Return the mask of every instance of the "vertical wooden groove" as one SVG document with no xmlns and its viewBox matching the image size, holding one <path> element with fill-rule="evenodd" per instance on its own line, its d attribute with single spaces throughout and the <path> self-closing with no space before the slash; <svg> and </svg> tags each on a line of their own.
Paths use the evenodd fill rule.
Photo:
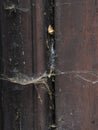
<svg viewBox="0 0 98 130">
<path fill-rule="evenodd" d="M 35 74 L 39 74 L 39 73 L 43 74 L 46 70 L 48 73 L 47 68 L 49 69 L 50 63 L 49 65 L 49 60 L 47 56 L 47 41 L 50 42 L 49 40 L 48 29 L 49 24 L 53 24 L 53 21 L 51 21 L 51 16 L 49 12 L 52 8 L 51 5 L 51 1 L 45 0 L 36 0 L 38 1 L 33 1 L 34 10 L 32 20 L 33 18 L 33 35 L 34 53 L 34 70 Z M 41 102 L 38 98 L 37 100 L 37 95 L 35 95 L 35 118 L 36 116 L 35 125 L 35 129 L 43 129 L 41 130 L 51 129 L 51 125 L 53 122 L 53 111 L 51 109 L 51 104 L 53 105 L 53 102 L 51 103 L 50 96 L 47 91 L 47 90 L 43 83 L 42 85 L 37 85 L 38 89 L 37 93 L 40 94 L 41 99 L 42 101 L 42 105 Z M 49 84 L 49 88 L 50 86 L 52 84 Z M 50 53 L 49 51 L 48 53 Z"/>
<path fill-rule="evenodd" d="M 3 128 L 3 116 L 2 103 L 2 82 L 0 80 L 0 130 L 4 129 Z M 2 51 L 1 47 L 2 49 L 1 44 L 1 24 L 0 27 L 0 73 L 2 73 L 2 61 L 1 63 L 2 55 Z M 0 24 L 1 22 L 1 3 L 0 5 Z"/>
<path fill-rule="evenodd" d="M 49 54 L 48 56 L 49 60 L 48 61 L 48 65 L 49 73 L 53 74 L 51 73 L 55 74 L 56 70 L 56 62 L 55 64 L 56 60 L 56 56 L 55 41 L 55 20 L 54 22 L 55 14 L 55 0 L 50 0 L 49 5 L 50 5 L 48 11 L 48 16 L 47 20 L 48 28 L 49 30 L 49 26 L 51 26 L 53 30 L 53 31 L 52 35 L 49 31 L 48 29 L 48 50 Z M 56 126 L 55 121 L 55 76 L 51 76 L 50 80 L 49 78 L 49 83 L 51 86 L 50 88 L 52 92 L 52 103 L 51 103 L 53 107 L 51 111 L 52 120 L 51 121 L 51 129 L 53 129 L 57 128 L 55 126 Z M 52 127 L 54 126 L 54 128 Z"/>
</svg>

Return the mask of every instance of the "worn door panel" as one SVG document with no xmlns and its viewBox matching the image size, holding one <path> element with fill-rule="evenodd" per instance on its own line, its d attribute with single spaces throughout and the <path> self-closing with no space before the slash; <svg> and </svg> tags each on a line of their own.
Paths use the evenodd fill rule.
<svg viewBox="0 0 98 130">
<path fill-rule="evenodd" d="M 55 86 L 56 92 L 56 121 L 58 130 L 93 130 L 98 129 L 97 121 L 98 119 L 97 102 L 97 98 L 98 84 L 94 82 L 98 80 L 97 76 L 98 68 L 98 48 L 97 44 L 98 40 L 97 36 L 98 32 L 98 27 L 97 29 L 98 23 L 98 16 L 97 12 L 98 8 L 98 4 L 97 1 L 93 0 L 60 0 L 62 1 L 56 0 L 55 15 L 55 27 L 56 43 L 56 47 L 57 59 L 56 61 L 57 69 L 62 72 L 64 72 L 60 74 L 62 75 L 56 76 Z"/>
<path fill-rule="evenodd" d="M 2 59 L 1 61 L 0 59 L 0 66 L 2 62 L 3 69 L 2 67 L 3 78 L 7 78 L 9 80 L 10 77 L 18 76 L 21 75 L 24 77 L 28 77 L 27 79 L 29 80 L 29 77 L 37 78 L 39 78 L 39 76 L 44 74 L 46 70 L 45 63 L 45 49 L 46 41 L 45 39 L 47 35 L 47 30 L 46 31 L 44 30 L 48 28 L 44 25 L 45 19 L 44 14 L 45 2 L 42 0 L 22 0 L 18 1 L 16 0 L 12 1 L 2 0 L 0 3 L 0 41 L 0 45 L 2 52 L 2 57 L 0 51 L 0 55 Z M 1 130 L 36 130 L 45 130 L 49 128 L 50 123 L 52 119 L 51 118 L 49 102 L 50 98 L 46 88 L 44 84 L 42 83 L 39 84 L 35 81 L 36 85 L 27 83 L 28 84 L 24 86 L 24 85 L 12 83 L 6 80 L 4 80 L 0 86 L 0 124 Z M 23 82 L 22 77 L 20 76 L 18 79 L 20 83 L 24 83 Z M 40 100 L 39 98 L 40 95 Z"/>
</svg>

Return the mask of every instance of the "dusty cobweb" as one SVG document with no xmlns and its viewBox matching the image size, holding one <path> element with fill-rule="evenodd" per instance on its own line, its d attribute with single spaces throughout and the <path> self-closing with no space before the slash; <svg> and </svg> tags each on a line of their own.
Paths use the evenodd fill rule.
<svg viewBox="0 0 98 130">
<path fill-rule="evenodd" d="M 79 79 L 80 77 L 80 79 L 86 81 L 84 82 L 89 82 L 93 84 L 94 84 L 98 83 L 98 73 L 96 71 L 84 70 L 78 70 L 64 71 L 66 72 L 58 70 L 54 73 L 53 74 L 50 70 L 50 73 L 45 72 L 42 74 L 40 74 L 40 76 L 33 77 L 31 76 L 27 76 L 26 74 L 20 73 L 15 74 L 15 76 L 11 77 L 6 76 L 2 74 L 1 75 L 0 79 L 9 81 L 13 83 L 18 84 L 25 86 L 31 84 L 37 84 L 35 85 L 40 84 L 45 84 L 47 83 L 47 79 L 53 77 L 51 76 L 56 76 L 65 75 L 63 76 L 70 75 L 74 75 L 74 77 Z M 93 76 L 97 79 L 92 79 L 92 80 L 86 77 L 88 75 Z"/>
<path fill-rule="evenodd" d="M 80 70 L 64 71 L 66 72 L 58 70 L 57 70 L 54 74 L 51 70 L 50 73 L 44 72 L 46 73 L 40 74 L 41 75 L 35 77 L 29 76 L 26 75 L 21 73 L 17 73 L 15 76 L 11 77 L 6 76 L 2 74 L 0 78 L 2 80 L 6 80 L 12 83 L 18 84 L 22 86 L 26 87 L 30 84 L 34 84 L 34 85 L 36 89 L 37 91 L 39 86 L 39 85 L 43 85 L 46 89 L 48 93 L 51 100 L 52 100 L 52 93 L 49 86 L 48 82 L 48 78 L 50 78 L 54 76 L 56 77 L 59 76 L 63 75 L 66 79 L 66 76 L 73 76 L 75 79 L 83 81 L 87 83 L 93 84 L 93 85 L 98 83 L 98 73 L 95 71 L 84 70 Z M 38 99 L 39 97 L 41 104 L 42 102 L 42 100 L 40 95 L 38 92 Z"/>
</svg>

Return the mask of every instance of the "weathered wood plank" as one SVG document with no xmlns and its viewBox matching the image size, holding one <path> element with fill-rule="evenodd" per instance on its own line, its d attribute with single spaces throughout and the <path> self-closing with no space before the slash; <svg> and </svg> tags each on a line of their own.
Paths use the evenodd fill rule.
<svg viewBox="0 0 98 130">
<path fill-rule="evenodd" d="M 16 73 L 22 73 L 27 75 L 31 75 L 32 73 L 32 66 L 33 68 L 32 61 L 32 38 L 31 31 L 32 33 L 31 26 L 31 9 L 30 11 L 31 5 L 30 0 L 26 1 L 23 0 L 19 1 L 15 0 L 10 2 L 5 0 L 0 2 L 1 6 L 2 6 L 1 15 L 2 19 L 1 20 L 1 32 L 2 48 L 3 68 L 3 72 L 4 76 L 8 76 L 8 77 L 12 76 Z M 14 129 L 12 130 L 21 129 L 27 130 L 27 129 L 31 130 L 33 127 L 33 123 L 32 125 L 33 119 L 33 112 L 32 89 L 31 85 L 27 85 L 27 88 L 24 88 L 20 85 L 15 84 L 5 81 L 3 82 L 2 93 L 2 98 L 3 118 L 3 129 L 5 130 L 9 130 Z M 15 8 L 12 7 L 15 6 Z"/>
<path fill-rule="evenodd" d="M 39 0 L 22 0 L 18 1 L 16 0 L 12 1 L 2 0 L 0 3 L 0 7 L 1 27 L 0 31 L 1 41 L 0 46 L 2 46 L 2 62 L 3 66 L 2 71 L 3 75 L 8 77 L 12 77 L 16 74 L 20 73 L 24 74 L 28 76 L 38 76 L 41 74 L 45 73 L 47 64 L 45 63 L 47 55 L 46 51 L 47 33 L 47 28 L 49 23 L 49 19 L 47 15 L 47 12 L 46 7 L 48 7 L 48 5 L 49 1 Z M 41 85 L 26 85 L 25 87 L 21 85 L 15 84 L 8 81 L 3 81 L 2 86 L 1 93 L 0 97 L 1 95 L 2 102 L 0 99 L 1 106 L 0 111 L 1 109 L 0 116 L 0 121 L 2 121 L 2 126 L 1 130 L 33 130 L 31 129 L 38 130 L 44 130 L 49 129 L 52 121 L 52 113 L 51 115 L 52 110 L 50 110 L 51 106 L 50 107 L 51 102 L 50 100 L 49 93 L 43 83 Z M 40 99 L 39 100 L 38 95 L 40 95 Z"/>
<path fill-rule="evenodd" d="M 61 71 L 66 72 L 75 71 L 71 73 L 73 74 L 69 74 L 61 75 L 56 77 L 56 110 L 56 121 L 58 130 L 93 130 L 98 129 L 98 111 L 97 109 L 98 105 L 97 101 L 98 93 L 97 95 L 98 88 L 98 84 L 93 84 L 88 81 L 89 80 L 97 80 L 97 76 L 93 74 L 98 72 L 98 48 L 97 44 L 98 40 L 97 36 L 98 32 L 98 1 L 94 0 L 61 0 L 62 1 L 56 0 L 55 17 L 55 25 L 56 43 L 57 63 L 57 68 Z M 88 73 L 84 74 L 83 75 L 84 71 L 93 71 L 93 73 Z M 77 71 L 83 71 L 82 75 L 81 73 L 77 75 Z"/>
</svg>

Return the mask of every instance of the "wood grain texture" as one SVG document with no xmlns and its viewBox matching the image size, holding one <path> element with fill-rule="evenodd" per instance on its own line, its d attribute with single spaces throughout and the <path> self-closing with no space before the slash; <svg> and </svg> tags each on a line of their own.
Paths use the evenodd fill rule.
<svg viewBox="0 0 98 130">
<path fill-rule="evenodd" d="M 5 0 L 0 2 L 1 8 L 1 31 L 1 38 L 2 50 L 3 68 L 2 68 L 4 76 L 8 76 L 9 77 L 16 73 L 22 73 L 26 74 L 30 76 L 32 73 L 32 67 L 33 69 L 32 60 L 32 43 L 31 17 L 31 11 L 25 12 L 20 11 L 16 9 L 17 10 L 6 10 L 6 6 L 8 5 L 9 7 L 9 2 Z M 33 127 L 33 123 L 32 125 L 33 119 L 33 115 L 32 110 L 33 112 L 32 90 L 32 86 L 28 85 L 27 88 L 24 88 L 20 85 L 15 84 L 5 81 L 3 81 L 2 84 L 2 93 L 1 97 L 2 101 L 2 111 L 3 115 L 2 128 L 4 130 L 11 130 L 11 129 L 15 130 L 20 129 L 20 130 L 24 129 L 25 130 L 29 129 L 31 130 Z M 17 6 L 21 5 L 20 6 L 20 8 L 31 8 L 31 4 L 29 0 L 27 1 L 20 0 L 19 2 L 15 0 L 14 1 L 10 1 Z"/>
<path fill-rule="evenodd" d="M 6 0 L 2 0 L 1 2 L 0 0 L 0 21 L 1 19 L 0 28 L 0 33 L 1 39 L 0 48 L 2 45 L 2 59 L 3 59 L 2 63 L 3 65 L 2 72 L 4 75 L 9 77 L 16 73 L 22 73 L 27 75 L 28 76 L 38 76 L 46 71 L 45 64 L 45 51 L 47 33 L 47 29 L 46 25 L 44 25 L 45 20 L 44 13 L 44 7 L 45 5 L 43 0 L 18 0 L 20 1 L 15 0 L 11 0 L 10 2 L 20 9 L 11 10 L 13 9 L 6 10 L 5 5 L 9 5 L 9 1 Z M 0 85 L 1 90 L 0 95 L 0 130 L 45 130 L 49 128 L 50 127 L 51 117 L 51 113 L 49 104 L 49 96 L 46 88 L 43 84 L 41 85 L 37 85 L 38 89 L 36 90 L 35 86 L 31 84 L 32 85 L 26 85 L 24 88 L 23 86 L 8 82 L 9 81 L 3 81 Z M 38 97 L 38 93 L 40 95 L 42 102 L 42 104 Z M 28 11 L 22 11 L 22 9 L 26 10 Z"/>
<path fill-rule="evenodd" d="M 56 0 L 55 17 L 55 26 L 56 44 L 57 62 L 56 60 L 57 68 L 61 71 L 93 71 L 97 73 L 98 71 L 98 40 L 97 36 L 98 32 L 98 1 L 96 0 L 64 0 L 58 1 L 60 0 Z M 77 72 L 76 74 L 61 75 L 56 77 L 56 83 L 55 81 L 56 91 L 56 117 L 57 129 L 60 130 L 97 130 L 98 128 L 98 111 L 97 109 L 98 105 L 97 101 L 98 93 L 97 95 L 98 88 L 98 84 L 94 85 L 76 77 Z M 93 78 L 97 79 L 95 75 L 95 77 L 91 74 L 83 74 L 82 76 L 87 78 L 88 79 L 92 80 Z"/>
</svg>

